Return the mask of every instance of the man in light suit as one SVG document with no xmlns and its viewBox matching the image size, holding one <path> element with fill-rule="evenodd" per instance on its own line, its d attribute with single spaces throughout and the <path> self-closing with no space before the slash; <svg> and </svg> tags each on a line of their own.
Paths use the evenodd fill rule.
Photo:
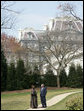
<svg viewBox="0 0 84 111">
<path fill-rule="evenodd" d="M 43 109 L 45 107 L 47 107 L 46 102 L 46 96 L 47 90 L 45 86 L 44 88 L 44 84 L 41 85 L 40 96 Z"/>
</svg>

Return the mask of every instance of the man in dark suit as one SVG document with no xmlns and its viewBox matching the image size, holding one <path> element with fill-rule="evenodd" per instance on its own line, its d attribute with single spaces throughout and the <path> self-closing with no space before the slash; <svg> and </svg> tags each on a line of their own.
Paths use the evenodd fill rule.
<svg viewBox="0 0 84 111">
<path fill-rule="evenodd" d="M 43 107 L 47 107 L 46 102 L 46 96 L 47 90 L 45 86 L 44 85 L 43 83 L 41 86 L 40 95 L 42 106 Z"/>
</svg>

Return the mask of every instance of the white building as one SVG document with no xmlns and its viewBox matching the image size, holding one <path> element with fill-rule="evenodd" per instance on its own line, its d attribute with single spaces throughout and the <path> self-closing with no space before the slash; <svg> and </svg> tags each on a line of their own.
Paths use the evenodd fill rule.
<svg viewBox="0 0 84 111">
<path fill-rule="evenodd" d="M 48 25 L 47 26 L 46 24 L 44 29 L 46 30 L 35 30 L 31 28 L 26 28 L 22 30 L 19 30 L 19 41 L 23 47 L 24 46 L 26 48 L 30 48 L 34 50 L 35 49 L 36 51 L 36 48 L 38 52 L 39 50 L 42 51 L 43 49 L 47 44 L 43 42 L 46 41 L 42 39 L 46 39 L 41 37 L 40 38 L 41 33 L 43 33 L 47 31 L 47 30 L 50 31 L 64 31 L 71 30 L 82 33 L 83 31 L 83 25 L 82 21 L 76 20 L 75 18 L 69 17 L 57 17 L 59 18 L 52 19 L 50 20 Z M 40 55 L 37 52 L 37 54 L 30 51 L 28 55 L 29 62 L 34 63 L 34 62 L 41 63 L 41 67 L 44 71 L 44 72 L 46 71 L 47 63 L 43 61 L 45 61 L 45 58 Z M 80 59 L 75 59 L 69 63 L 66 69 L 67 73 L 68 72 L 68 68 L 73 61 L 76 64 L 80 64 L 83 68 L 83 55 L 80 55 L 82 56 L 78 58 Z M 51 57 L 51 61 L 53 65 L 57 67 L 55 59 L 52 55 Z M 77 36 L 77 40 L 83 39 L 83 36 Z M 81 48 L 81 51 L 83 51 L 83 48 Z M 72 36 L 74 37 L 74 33 Z M 61 41 L 61 36 L 60 39 Z M 41 45 L 40 43 L 41 41 Z M 55 73 L 56 75 L 56 72 Z"/>
</svg>

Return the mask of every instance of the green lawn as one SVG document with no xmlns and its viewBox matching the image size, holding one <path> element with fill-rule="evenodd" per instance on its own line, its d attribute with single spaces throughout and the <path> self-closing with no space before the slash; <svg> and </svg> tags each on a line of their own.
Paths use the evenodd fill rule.
<svg viewBox="0 0 84 111">
<path fill-rule="evenodd" d="M 52 106 L 47 108 L 46 110 L 67 110 L 66 107 L 66 102 L 69 98 L 73 98 L 75 96 L 82 96 L 83 98 L 83 92 L 79 92 L 81 93 L 72 94 L 68 96 L 64 99 L 56 104 Z"/>
<path fill-rule="evenodd" d="M 11 93 L 7 94 L 9 93 L 5 94 L 1 94 L 1 110 L 24 110 L 29 108 L 30 104 L 30 92 L 25 92 L 23 93 Z M 83 89 L 56 89 L 54 90 L 48 90 L 47 95 L 47 100 L 48 100 L 54 96 L 56 96 L 56 95 L 68 92 L 81 90 Z M 40 104 L 40 95 L 39 91 L 37 91 L 38 97 L 38 104 Z"/>
</svg>

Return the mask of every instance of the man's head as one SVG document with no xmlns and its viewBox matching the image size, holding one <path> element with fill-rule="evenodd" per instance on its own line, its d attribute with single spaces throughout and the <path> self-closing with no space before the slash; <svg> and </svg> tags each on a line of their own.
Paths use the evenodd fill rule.
<svg viewBox="0 0 84 111">
<path fill-rule="evenodd" d="M 44 84 L 41 84 L 41 87 L 44 87 Z"/>
</svg>

